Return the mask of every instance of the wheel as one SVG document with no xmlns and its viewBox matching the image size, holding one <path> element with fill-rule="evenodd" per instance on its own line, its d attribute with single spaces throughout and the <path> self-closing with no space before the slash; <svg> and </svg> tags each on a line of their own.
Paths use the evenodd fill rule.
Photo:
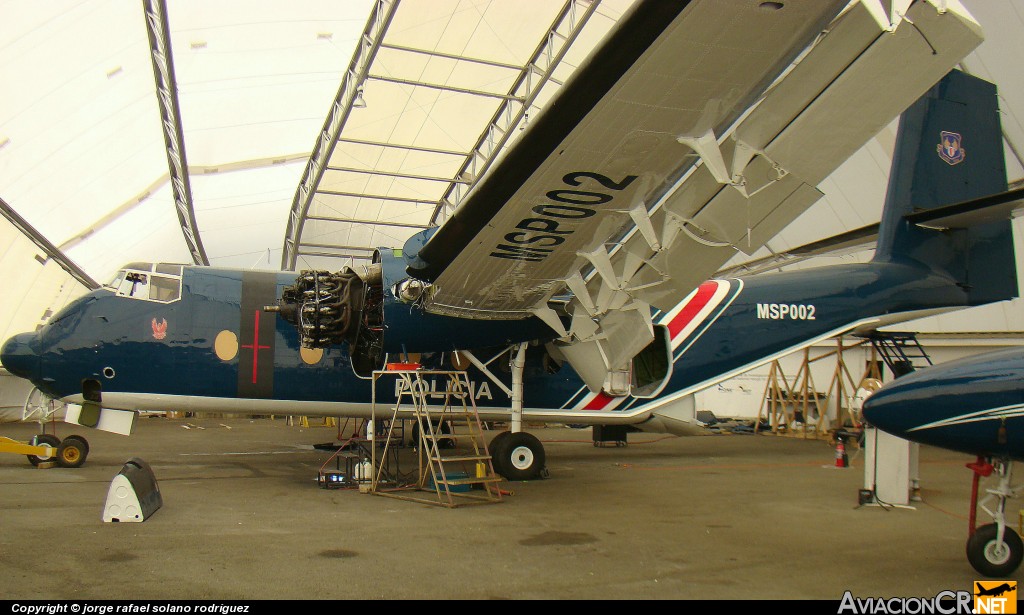
<svg viewBox="0 0 1024 615">
<path fill-rule="evenodd" d="M 40 434 L 33 437 L 29 444 L 36 446 L 43 445 L 47 445 L 55 448 L 59 447 L 60 439 L 54 435 L 50 434 Z M 41 457 L 34 455 L 27 455 L 29 461 L 33 466 L 37 466 L 43 462 L 52 460 L 52 457 Z"/>
<path fill-rule="evenodd" d="M 502 449 L 503 443 L 511 436 L 511 432 L 507 431 L 502 431 L 493 438 L 488 445 L 488 450 L 491 454 L 492 464 L 496 473 L 500 475 L 505 476 L 507 472 L 503 463 L 504 459 Z"/>
<path fill-rule="evenodd" d="M 1013 574 L 1020 564 L 1024 555 L 1024 544 L 1018 534 L 1009 527 L 1004 528 L 1003 542 L 996 541 L 997 531 L 997 524 L 988 524 L 977 529 L 968 541 L 966 546 L 967 556 L 970 563 L 980 573 L 993 578 L 1006 578 Z"/>
<path fill-rule="evenodd" d="M 82 436 L 75 434 L 67 436 L 64 440 L 72 438 L 76 439 L 80 441 L 83 447 L 86 454 L 88 454 L 90 450 L 90 446 L 86 439 Z"/>
<path fill-rule="evenodd" d="M 492 455 L 495 461 L 495 469 L 508 480 L 531 480 L 540 478 L 545 466 L 545 452 L 542 444 L 534 435 L 524 432 L 514 433 L 508 432 L 508 436 L 499 442 Z"/>
<path fill-rule="evenodd" d="M 57 462 L 61 467 L 70 468 L 77 468 L 84 464 L 88 453 L 88 445 L 82 438 L 75 436 L 69 436 L 61 442 L 57 452 Z"/>
</svg>

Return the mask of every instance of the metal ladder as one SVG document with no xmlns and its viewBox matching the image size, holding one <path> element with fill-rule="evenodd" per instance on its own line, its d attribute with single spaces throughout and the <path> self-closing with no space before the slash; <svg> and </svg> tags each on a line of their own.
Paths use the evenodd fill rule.
<svg viewBox="0 0 1024 615">
<path fill-rule="evenodd" d="M 893 333 L 875 331 L 867 337 L 896 378 L 914 371 L 919 368 L 927 367 L 933 364 L 930 358 L 918 341 L 914 333 Z"/>
<path fill-rule="evenodd" d="M 390 424 L 394 426 L 400 422 L 401 414 L 411 412 L 418 426 L 417 444 L 419 469 L 415 490 L 434 493 L 437 500 L 410 496 L 402 490 L 379 490 L 375 481 L 371 491 L 377 494 L 453 508 L 462 504 L 492 503 L 501 501 L 501 491 L 496 484 L 504 480 L 495 473 L 483 434 L 483 429 L 471 391 L 468 375 L 464 370 L 413 370 L 383 370 L 374 372 L 374 415 L 376 419 L 376 383 L 379 377 L 389 375 L 397 377 L 396 398 Z M 446 440 L 456 441 L 456 450 L 447 455 L 443 453 L 440 443 Z M 452 426 L 452 433 L 441 433 L 444 422 Z M 390 432 L 385 442 L 384 458 L 391 441 Z M 473 487 L 479 487 L 476 493 L 472 493 Z M 442 402 L 432 404 L 431 400 Z"/>
</svg>

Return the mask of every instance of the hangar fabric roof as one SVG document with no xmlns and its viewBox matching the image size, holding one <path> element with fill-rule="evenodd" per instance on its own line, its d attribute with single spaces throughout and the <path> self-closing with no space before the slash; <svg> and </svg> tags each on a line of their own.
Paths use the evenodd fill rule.
<svg viewBox="0 0 1024 615">
<path fill-rule="evenodd" d="M 32 229 L 100 283 L 128 261 L 202 262 L 240 268 L 337 268 L 364 258 L 375 247 L 400 247 L 408 236 L 427 226 L 442 223 L 471 185 L 503 150 L 628 7 L 631 0 L 523 2 L 519 0 L 307 0 L 285 3 L 255 0 L 198 1 L 110 0 L 55 1 L 5 0 L 0 7 L 0 198 Z M 820 186 L 828 196 L 768 245 L 772 253 L 878 221 L 895 132 L 892 125 Z M 1024 148 L 1024 85 L 1015 72 L 1024 56 L 1024 1 L 964 0 L 986 33 L 987 41 L 962 63 L 965 70 L 1000 84 L 1010 180 L 1024 178 L 1019 152 Z M 0 336 L 29 328 L 83 287 L 13 225 L 2 227 Z M 867 0 L 880 8 L 905 5 L 910 0 Z M 999 319 L 1009 330 L 1023 328 L 1007 312 Z"/>
</svg>

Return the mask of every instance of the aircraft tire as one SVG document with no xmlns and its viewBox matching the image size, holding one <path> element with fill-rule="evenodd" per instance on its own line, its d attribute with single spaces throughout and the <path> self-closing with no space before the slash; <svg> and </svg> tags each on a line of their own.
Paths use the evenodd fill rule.
<svg viewBox="0 0 1024 615">
<path fill-rule="evenodd" d="M 534 435 L 524 432 L 512 433 L 501 441 L 492 455 L 495 460 L 496 471 L 507 479 L 520 481 L 537 479 L 541 477 L 545 467 L 546 455 L 542 444 Z"/>
<path fill-rule="evenodd" d="M 33 440 L 29 442 L 33 445 L 47 445 L 58 449 L 61 440 L 52 434 L 40 434 L 33 437 Z M 40 463 L 52 460 L 54 458 L 45 458 L 34 455 L 27 455 L 29 462 L 34 466 L 38 466 Z"/>
<path fill-rule="evenodd" d="M 967 556 L 970 563 L 981 574 L 994 578 L 1005 578 L 1013 574 L 1020 564 L 1024 555 L 1024 545 L 1020 536 L 1010 527 L 1005 527 L 1002 545 L 996 541 L 997 531 L 997 524 L 989 524 L 978 528 L 968 541 L 966 546 Z"/>
<path fill-rule="evenodd" d="M 488 450 L 491 455 L 493 468 L 496 473 L 502 476 L 506 476 L 505 466 L 503 463 L 503 453 L 501 449 L 504 443 L 511 435 L 511 431 L 502 431 L 493 438 L 488 445 Z"/>
<path fill-rule="evenodd" d="M 59 466 L 66 468 L 76 468 L 83 465 L 88 455 L 88 446 L 84 439 L 77 436 L 69 436 L 61 442 L 57 452 L 57 462 Z"/>
<path fill-rule="evenodd" d="M 90 450 L 90 446 L 86 439 L 82 436 L 75 434 L 68 436 L 64 439 L 74 438 L 80 441 L 84 448 L 87 455 Z"/>
</svg>

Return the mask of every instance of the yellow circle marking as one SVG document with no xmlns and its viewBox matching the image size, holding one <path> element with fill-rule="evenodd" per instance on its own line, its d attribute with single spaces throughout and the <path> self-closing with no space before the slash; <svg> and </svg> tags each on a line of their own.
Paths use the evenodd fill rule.
<svg viewBox="0 0 1024 615">
<path fill-rule="evenodd" d="M 238 339 L 235 333 L 228 330 L 224 330 L 219 333 L 215 339 L 214 346 L 215 353 L 221 360 L 226 361 L 232 360 L 238 353 Z"/>
<path fill-rule="evenodd" d="M 303 362 L 310 365 L 314 365 L 321 361 L 324 353 L 323 348 L 310 348 L 302 347 L 300 350 L 300 356 Z"/>
</svg>

